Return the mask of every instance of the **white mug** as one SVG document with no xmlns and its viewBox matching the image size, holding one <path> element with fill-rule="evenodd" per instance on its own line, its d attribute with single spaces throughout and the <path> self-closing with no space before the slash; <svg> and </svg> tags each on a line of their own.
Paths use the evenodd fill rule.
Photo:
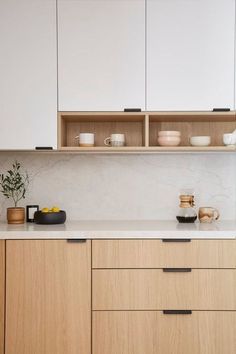
<svg viewBox="0 0 236 354">
<path fill-rule="evenodd" d="M 106 146 L 121 147 L 125 145 L 125 135 L 123 134 L 111 134 L 111 136 L 106 138 L 104 141 L 104 143 Z"/>
<path fill-rule="evenodd" d="M 224 145 L 235 145 L 236 143 L 236 135 L 231 133 L 227 134 L 223 134 L 223 141 Z"/>
<path fill-rule="evenodd" d="M 76 140 L 77 138 L 79 142 L 79 146 L 82 147 L 93 147 L 94 145 L 94 133 L 80 133 L 79 135 L 75 137 Z"/>
</svg>

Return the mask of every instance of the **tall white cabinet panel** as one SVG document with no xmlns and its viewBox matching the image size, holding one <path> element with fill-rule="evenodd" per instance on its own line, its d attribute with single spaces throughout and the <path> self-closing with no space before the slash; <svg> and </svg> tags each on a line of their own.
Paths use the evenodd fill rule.
<svg viewBox="0 0 236 354">
<path fill-rule="evenodd" d="M 109 110 L 120 111 L 128 107 L 145 108 L 145 0 L 58 0 L 58 18 L 59 62 L 59 111 L 104 111 Z"/>
<path fill-rule="evenodd" d="M 210 110 L 221 107 L 234 109 L 234 40 L 235 6 L 235 0 L 147 0 L 147 109 L 152 110 Z"/>
<path fill-rule="evenodd" d="M 0 0 L 0 7 L 0 123 L 0 149 L 31 149 L 37 146 L 49 146 L 56 147 L 57 107 L 57 84 L 56 51 L 56 0 Z"/>
</svg>

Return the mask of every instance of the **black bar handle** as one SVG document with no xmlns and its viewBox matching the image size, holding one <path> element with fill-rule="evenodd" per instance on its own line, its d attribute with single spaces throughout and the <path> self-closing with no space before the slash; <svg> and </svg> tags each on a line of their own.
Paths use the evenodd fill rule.
<svg viewBox="0 0 236 354">
<path fill-rule="evenodd" d="M 67 239 L 67 242 L 70 243 L 84 243 L 88 240 L 84 239 Z"/>
<path fill-rule="evenodd" d="M 53 147 L 49 147 L 48 145 L 48 147 L 44 146 L 46 147 L 42 146 L 37 146 L 36 145 L 35 150 L 53 150 Z"/>
<path fill-rule="evenodd" d="M 184 315 L 188 315 L 192 314 L 192 310 L 163 310 L 163 314 L 170 315 L 174 315 L 179 314 Z"/>
<path fill-rule="evenodd" d="M 162 242 L 171 242 L 169 243 L 173 242 L 171 243 L 178 242 L 191 242 L 191 239 L 176 239 L 172 238 L 174 239 L 162 239 Z"/>
<path fill-rule="evenodd" d="M 213 112 L 229 112 L 230 110 L 230 108 L 213 108 Z"/>
<path fill-rule="evenodd" d="M 141 112 L 141 108 L 124 108 L 124 112 Z"/>
<path fill-rule="evenodd" d="M 187 272 L 191 272 L 193 270 L 190 268 L 163 268 L 163 272 L 183 272 L 183 273 Z"/>
</svg>

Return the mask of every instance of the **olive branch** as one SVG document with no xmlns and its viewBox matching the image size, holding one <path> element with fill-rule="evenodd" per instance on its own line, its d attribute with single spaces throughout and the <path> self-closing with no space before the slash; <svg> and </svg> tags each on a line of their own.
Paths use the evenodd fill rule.
<svg viewBox="0 0 236 354">
<path fill-rule="evenodd" d="M 4 175 L 5 174 L 0 174 L 0 179 L 1 193 L 8 199 L 12 199 L 14 203 L 14 206 L 17 207 L 18 203 L 21 199 L 25 199 L 25 195 L 29 184 L 29 177 L 27 172 L 23 172 L 21 169 L 21 164 L 17 161 L 15 161 L 12 166 L 12 169 L 7 171 L 8 172 Z"/>
</svg>

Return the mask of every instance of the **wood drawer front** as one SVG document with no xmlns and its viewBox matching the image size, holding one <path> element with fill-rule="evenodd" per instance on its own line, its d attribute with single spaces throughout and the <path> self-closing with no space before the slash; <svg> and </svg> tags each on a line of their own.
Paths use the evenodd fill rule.
<svg viewBox="0 0 236 354">
<path fill-rule="evenodd" d="M 167 273 L 160 269 L 111 269 L 107 270 L 93 270 L 93 310 L 152 310 L 175 309 L 206 310 L 236 310 L 236 270 L 228 269 L 194 269 L 188 273 Z"/>
<path fill-rule="evenodd" d="M 0 240 L 0 354 L 4 354 L 4 330 L 5 326 L 4 322 L 5 312 L 4 308 L 5 306 L 5 242 L 4 240 Z"/>
<path fill-rule="evenodd" d="M 93 268 L 153 268 L 176 267 L 207 268 L 236 268 L 236 240 L 191 240 L 191 242 L 164 242 L 161 240 L 96 240 L 92 242 L 93 251 L 92 262 Z"/>
<path fill-rule="evenodd" d="M 93 312 L 93 354 L 179 354 L 236 354 L 236 312 L 219 312 L 215 311 L 205 312 L 194 312 L 190 315 L 165 315 L 161 312 L 157 311 L 126 311 L 111 312 Z"/>
</svg>

